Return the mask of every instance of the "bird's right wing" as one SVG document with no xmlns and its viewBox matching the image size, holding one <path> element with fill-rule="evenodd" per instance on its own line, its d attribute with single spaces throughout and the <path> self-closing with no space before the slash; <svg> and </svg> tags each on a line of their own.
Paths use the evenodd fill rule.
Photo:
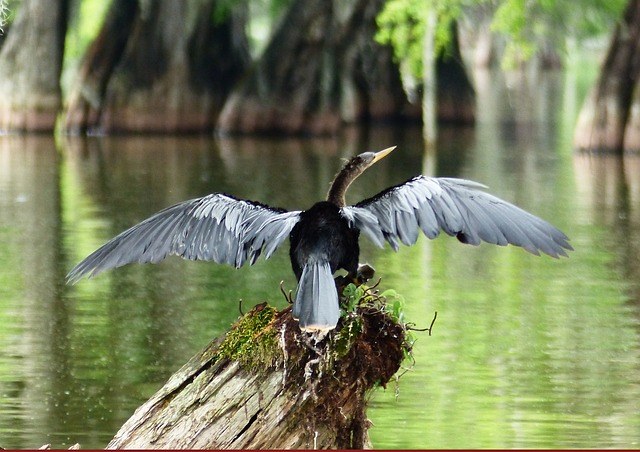
<svg viewBox="0 0 640 452">
<path fill-rule="evenodd" d="M 203 197 L 183 202 L 163 210 L 116 236 L 73 268 L 67 276 L 67 282 L 74 283 L 86 275 L 93 276 L 103 271 L 134 262 L 147 263 L 157 263 L 169 255 L 177 255 L 189 260 L 204 260 L 230 264 L 240 268 L 248 259 L 252 265 L 262 252 L 266 260 L 287 237 L 299 218 L 300 212 L 273 208 L 256 202 L 241 200 L 225 194 L 215 193 Z"/>
<path fill-rule="evenodd" d="M 406 245 L 412 245 L 417 240 L 420 229 L 430 239 L 436 238 L 441 230 L 467 244 L 479 245 L 481 241 L 501 245 L 511 244 L 519 246 L 536 255 L 541 251 L 553 257 L 566 256 L 566 250 L 572 249 L 565 234 L 547 222 L 516 206 L 480 190 L 484 185 L 461 179 L 418 176 L 355 205 L 342 208 L 342 214 L 380 247 L 387 241 L 395 251 L 399 248 L 399 241 Z"/>
</svg>

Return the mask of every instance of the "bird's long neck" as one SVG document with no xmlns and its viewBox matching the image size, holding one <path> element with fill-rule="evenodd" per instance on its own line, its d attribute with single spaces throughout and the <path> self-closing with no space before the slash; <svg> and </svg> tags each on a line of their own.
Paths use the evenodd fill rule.
<svg viewBox="0 0 640 452">
<path fill-rule="evenodd" d="M 332 203 L 340 207 L 346 206 L 346 202 L 345 195 L 347 190 L 350 185 L 364 170 L 364 168 L 360 168 L 352 162 L 349 162 L 336 176 L 331 185 L 327 195 L 327 201 Z"/>
</svg>

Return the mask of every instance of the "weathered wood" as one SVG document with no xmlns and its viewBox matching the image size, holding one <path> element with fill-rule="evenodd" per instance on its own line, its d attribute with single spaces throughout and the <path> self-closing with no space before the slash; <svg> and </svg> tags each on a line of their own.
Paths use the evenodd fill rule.
<svg viewBox="0 0 640 452">
<path fill-rule="evenodd" d="M 337 328 L 322 339 L 300 331 L 288 308 L 278 311 L 264 303 L 257 306 L 236 323 L 224 336 L 212 342 L 170 378 L 164 387 L 134 413 L 108 445 L 107 449 L 130 448 L 240 448 L 244 449 L 335 448 L 362 448 L 369 445 L 366 414 L 367 394 L 375 385 L 384 385 L 393 377 L 410 346 L 406 343 L 404 326 L 392 319 L 375 297 L 368 294 L 367 304 L 342 318 Z"/>
</svg>

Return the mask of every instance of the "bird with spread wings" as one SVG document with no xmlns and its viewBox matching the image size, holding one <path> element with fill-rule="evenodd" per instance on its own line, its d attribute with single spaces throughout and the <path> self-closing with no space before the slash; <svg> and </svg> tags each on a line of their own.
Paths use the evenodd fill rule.
<svg viewBox="0 0 640 452">
<path fill-rule="evenodd" d="M 420 231 L 430 239 L 435 239 L 442 231 L 466 244 L 479 245 L 482 241 L 503 246 L 509 244 L 521 247 L 536 255 L 543 253 L 553 257 L 567 256 L 566 251 L 572 249 L 565 234 L 547 222 L 514 205 L 487 193 L 484 185 L 464 179 L 417 176 L 353 205 L 346 205 L 345 194 L 350 184 L 369 167 L 389 154 L 395 146 L 378 152 L 366 152 L 353 157 L 335 177 L 325 201 L 319 201 L 305 211 L 290 211 L 220 193 L 216 193 L 179 203 L 163 210 L 116 236 L 76 265 L 67 276 L 67 282 L 75 283 L 85 276 L 92 277 L 103 271 L 135 262 L 156 263 L 173 254 L 191 260 L 202 260 L 233 265 L 238 268 L 248 262 L 253 265 L 261 254 L 267 260 L 286 239 L 290 238 L 290 257 L 293 270 L 298 280 L 292 312 L 303 331 L 326 331 L 335 328 L 340 316 L 339 298 L 333 276 L 338 269 L 345 269 L 351 278 L 356 278 L 359 258 L 359 236 L 361 232 L 381 248 L 386 241 L 397 252 L 401 243 L 409 247 L 417 241 Z"/>
</svg>

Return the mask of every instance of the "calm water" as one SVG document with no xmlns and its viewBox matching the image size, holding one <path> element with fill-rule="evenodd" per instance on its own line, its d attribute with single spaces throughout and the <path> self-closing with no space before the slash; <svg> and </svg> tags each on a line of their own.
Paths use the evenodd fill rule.
<svg viewBox="0 0 640 452">
<path fill-rule="evenodd" d="M 304 208 L 323 196 L 342 159 L 367 149 L 378 150 L 396 143 L 398 150 L 359 179 L 349 193 L 354 202 L 418 173 L 466 177 L 491 185 L 491 191 L 553 222 L 570 236 L 575 250 L 569 259 L 538 258 L 513 247 L 470 247 L 444 237 L 393 252 L 372 247 L 363 240 L 362 260 L 374 264 L 385 288 L 397 289 L 407 299 L 407 319 L 425 327 L 438 312 L 433 336 L 418 332 L 414 365 L 394 384 L 372 396 L 369 413 L 372 441 L 377 448 L 640 448 L 640 158 L 574 156 L 569 145 L 579 96 L 572 80 L 556 76 L 527 81 L 509 80 L 510 90 L 501 81 L 478 79 L 483 108 L 476 129 L 443 129 L 437 155 L 423 156 L 418 128 L 349 131 L 338 138 L 291 140 L 177 138 L 96 138 L 0 137 L 0 446 L 7 448 L 37 447 L 48 442 L 58 448 L 79 442 L 83 448 L 103 448 L 124 421 L 188 359 L 237 319 L 239 298 L 246 306 L 266 300 L 283 307 L 278 282 L 295 287 L 285 247 L 270 260 L 239 270 L 213 264 L 186 262 L 174 257 L 158 265 L 132 265 L 67 288 L 63 276 L 77 262 L 117 233 L 172 203 L 217 190 L 287 208 Z"/>
</svg>

